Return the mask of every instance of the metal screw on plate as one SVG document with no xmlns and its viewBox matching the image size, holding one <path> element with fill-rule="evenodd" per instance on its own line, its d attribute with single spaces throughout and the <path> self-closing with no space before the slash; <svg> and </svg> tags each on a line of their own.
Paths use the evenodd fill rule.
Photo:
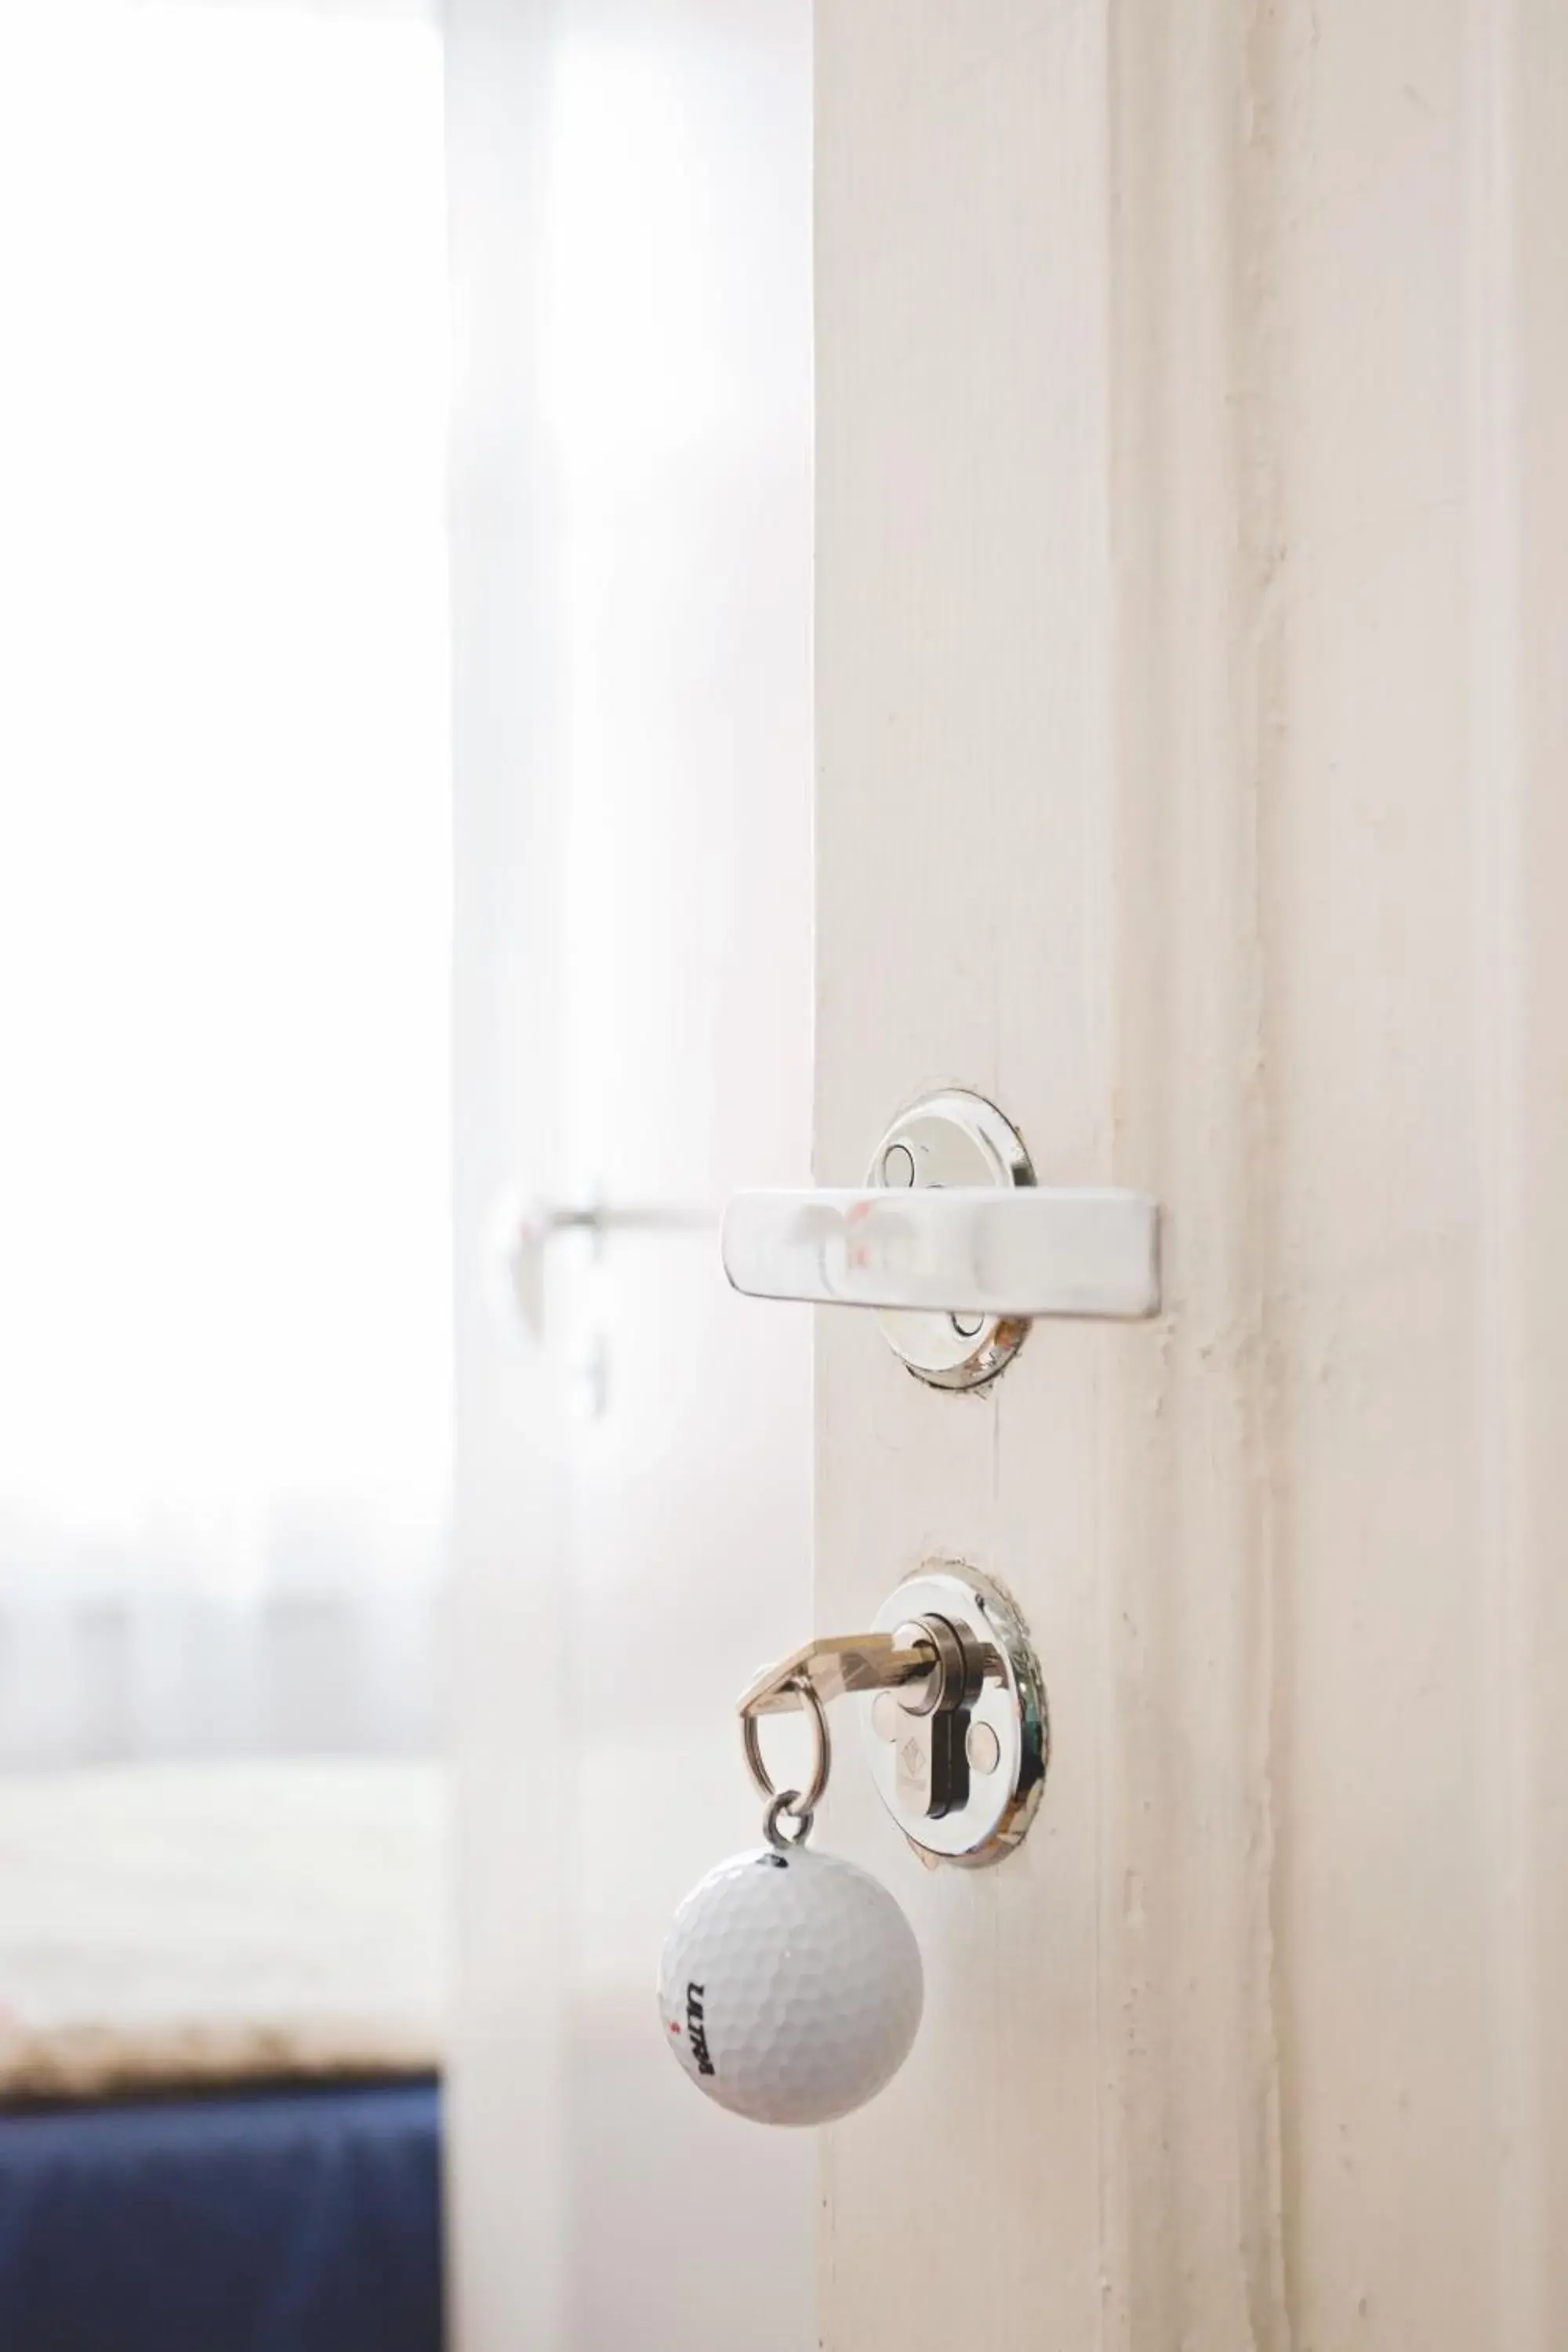
<svg viewBox="0 0 1568 2352">
<path fill-rule="evenodd" d="M 872 1703 L 871 1718 L 876 1734 L 880 1739 L 891 1743 L 899 1739 L 903 1727 L 902 1710 L 894 1693 L 890 1690 L 879 1693 Z"/>
</svg>

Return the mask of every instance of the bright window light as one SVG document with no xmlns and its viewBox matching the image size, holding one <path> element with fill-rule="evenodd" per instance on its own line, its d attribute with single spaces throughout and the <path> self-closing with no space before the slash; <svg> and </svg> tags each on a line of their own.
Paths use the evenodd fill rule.
<svg viewBox="0 0 1568 2352">
<path fill-rule="evenodd" d="M 446 1507 L 448 1445 L 448 859 L 444 515 L 445 281 L 439 38 L 414 11 L 218 0 L 45 0 L 0 12 L 0 1599 L 35 1585 L 171 1578 L 239 1594 L 275 1580 L 423 1576 L 435 1559 Z"/>
</svg>

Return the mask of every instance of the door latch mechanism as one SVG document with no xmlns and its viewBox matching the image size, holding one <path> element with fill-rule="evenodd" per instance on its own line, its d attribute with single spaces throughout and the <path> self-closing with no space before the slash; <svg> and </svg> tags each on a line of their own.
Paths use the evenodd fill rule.
<svg viewBox="0 0 1568 2352">
<path fill-rule="evenodd" d="M 884 1605 L 871 1633 L 815 1640 L 756 1677 L 738 1701 L 747 1759 L 758 1785 L 778 1810 L 807 1822 L 826 1786 L 833 1755 L 826 1706 L 847 1696 L 860 1706 L 864 1751 L 882 1800 L 922 1859 L 972 1865 L 994 1862 L 1022 1840 L 1037 1804 L 1049 1753 L 1044 1683 L 1023 1620 L 1000 1587 L 963 1564 L 933 1561 L 899 1587 Z M 764 1716 L 805 1706 L 814 1717 L 818 1752 L 806 1791 L 776 1792 L 763 1759 L 759 1725 Z"/>
</svg>

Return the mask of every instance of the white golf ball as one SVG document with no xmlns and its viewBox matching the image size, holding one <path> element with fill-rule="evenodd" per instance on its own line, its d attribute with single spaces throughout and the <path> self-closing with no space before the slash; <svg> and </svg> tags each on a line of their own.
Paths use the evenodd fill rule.
<svg viewBox="0 0 1568 2352">
<path fill-rule="evenodd" d="M 828 2122 L 863 2105 L 885 2085 L 908 2054 L 920 2021 L 923 1996 L 922 1969 L 915 1937 L 898 1903 L 872 1876 L 843 1859 L 793 1846 L 786 1853 L 767 1845 L 732 1856 L 711 1871 L 682 1902 L 666 1942 L 660 1969 L 659 2001 L 666 2039 L 688 2075 L 718 2104 L 761 2123 L 802 2126 Z"/>
</svg>

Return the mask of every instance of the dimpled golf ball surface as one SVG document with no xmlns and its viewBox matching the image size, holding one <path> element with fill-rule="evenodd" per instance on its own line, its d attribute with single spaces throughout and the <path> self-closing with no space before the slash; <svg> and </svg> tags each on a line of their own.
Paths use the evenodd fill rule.
<svg viewBox="0 0 1568 2352">
<path fill-rule="evenodd" d="M 902 1909 L 876 1879 L 846 1860 L 796 1847 L 784 1854 L 766 1845 L 723 1861 L 695 1887 L 679 1910 L 664 1948 L 658 1997 L 666 2039 L 687 2074 L 720 2105 L 759 2122 L 803 2126 L 829 2121 L 860 2106 L 884 2086 L 905 2059 L 920 2021 L 923 1990 L 920 1951 Z"/>
</svg>

